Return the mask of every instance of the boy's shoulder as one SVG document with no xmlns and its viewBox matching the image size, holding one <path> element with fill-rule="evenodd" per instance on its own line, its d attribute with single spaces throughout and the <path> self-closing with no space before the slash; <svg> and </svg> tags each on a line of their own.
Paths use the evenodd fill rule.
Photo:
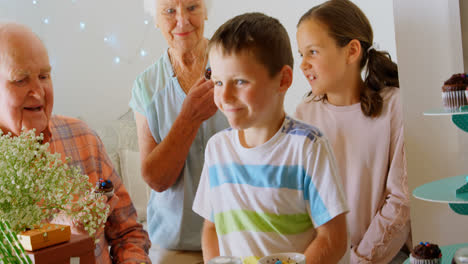
<svg viewBox="0 0 468 264">
<path fill-rule="evenodd" d="M 293 118 L 289 116 L 286 116 L 286 119 L 284 124 L 282 128 L 282 132 L 288 135 L 301 136 L 302 136 L 308 139 L 313 142 L 314 142 L 324 137 L 323 133 L 316 127 Z"/>
</svg>

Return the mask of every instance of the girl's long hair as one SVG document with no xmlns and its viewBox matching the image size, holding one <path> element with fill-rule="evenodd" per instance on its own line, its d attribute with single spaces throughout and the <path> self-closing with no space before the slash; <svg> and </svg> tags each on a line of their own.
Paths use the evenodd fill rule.
<svg viewBox="0 0 468 264">
<path fill-rule="evenodd" d="M 330 35 L 336 42 L 338 46 L 343 47 L 347 45 L 351 40 L 356 39 L 361 43 L 362 56 L 360 64 L 361 70 L 366 68 L 364 87 L 361 91 L 360 97 L 361 107 L 364 114 L 369 117 L 377 117 L 381 114 L 383 105 L 383 99 L 380 93 L 382 89 L 388 86 L 399 87 L 398 70 L 396 63 L 393 62 L 388 52 L 384 51 L 379 51 L 371 47 L 373 43 L 373 32 L 370 23 L 362 10 L 349 0 L 329 0 L 323 4 L 313 7 L 302 16 L 299 21 L 297 27 L 303 22 L 312 19 L 319 21 L 327 26 Z M 315 100 L 327 100 L 326 94 L 320 97 L 314 96 Z M 310 91 L 307 96 L 312 95 Z"/>
</svg>

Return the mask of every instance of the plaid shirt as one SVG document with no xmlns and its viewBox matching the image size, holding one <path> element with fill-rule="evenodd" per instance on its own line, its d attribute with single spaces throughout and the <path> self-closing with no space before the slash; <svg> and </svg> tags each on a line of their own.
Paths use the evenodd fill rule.
<svg viewBox="0 0 468 264">
<path fill-rule="evenodd" d="M 83 122 L 79 120 L 62 116 L 53 116 L 50 121 L 49 128 L 49 135 L 45 136 L 50 138 L 50 147 L 49 148 L 52 153 L 61 153 L 62 159 L 68 157 L 72 158 L 68 165 L 81 167 L 82 173 L 89 176 L 89 181 L 94 184 L 99 178 L 110 179 L 114 185 L 114 195 L 119 198 L 118 202 L 108 216 L 104 231 L 98 237 L 100 241 L 95 248 L 96 263 L 151 263 L 148 255 L 148 251 L 151 245 L 147 232 L 143 228 L 141 224 L 137 223 L 137 218 L 136 211 L 126 190 L 122 182 L 109 159 L 102 143 L 98 136 Z"/>
</svg>

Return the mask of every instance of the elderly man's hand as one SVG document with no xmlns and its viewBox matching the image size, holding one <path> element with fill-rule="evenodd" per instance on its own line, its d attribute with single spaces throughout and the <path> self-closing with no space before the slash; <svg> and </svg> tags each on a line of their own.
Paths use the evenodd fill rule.
<svg viewBox="0 0 468 264">
<path fill-rule="evenodd" d="M 214 90 L 213 92 L 214 85 L 211 80 L 206 80 L 202 76 L 189 91 L 183 103 L 181 113 L 182 117 L 193 122 L 202 122 L 206 120 L 215 114 L 217 110 L 217 108 L 214 102 Z"/>
<path fill-rule="evenodd" d="M 73 221 L 69 216 L 63 213 L 59 213 L 55 218 L 50 221 L 51 223 L 56 224 L 69 225 L 73 234 L 88 234 L 84 229 L 84 228 L 83 224 L 77 221 Z M 102 199 L 108 206 L 109 204 L 109 215 L 113 210 L 114 208 L 117 204 L 119 200 L 118 196 L 114 195 L 109 198 L 108 199 L 106 195 L 103 195 L 97 199 Z M 102 229 L 97 231 L 97 233 L 93 236 L 97 238 L 101 236 L 101 235 L 104 230 Z"/>
</svg>

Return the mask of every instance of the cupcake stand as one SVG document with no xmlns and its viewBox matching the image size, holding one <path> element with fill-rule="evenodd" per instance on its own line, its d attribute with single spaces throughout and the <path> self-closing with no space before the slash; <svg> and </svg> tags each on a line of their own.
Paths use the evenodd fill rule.
<svg viewBox="0 0 468 264">
<path fill-rule="evenodd" d="M 414 189 L 413 194 L 414 197 L 426 201 L 442 203 L 447 203 L 452 210 L 457 213 L 463 215 L 468 215 L 468 176 L 460 175 L 439 180 L 425 184 Z M 463 131 L 468 132 L 468 107 L 463 107 L 459 112 L 449 112 L 442 109 L 425 112 L 424 115 L 431 116 L 443 116 L 441 115 L 451 116 L 453 123 Z M 450 264 L 456 250 L 463 247 L 468 247 L 468 243 L 464 244 L 458 244 L 441 247 L 442 253 L 442 260 L 441 264 Z M 409 263 L 409 258 L 404 263 Z"/>
</svg>

